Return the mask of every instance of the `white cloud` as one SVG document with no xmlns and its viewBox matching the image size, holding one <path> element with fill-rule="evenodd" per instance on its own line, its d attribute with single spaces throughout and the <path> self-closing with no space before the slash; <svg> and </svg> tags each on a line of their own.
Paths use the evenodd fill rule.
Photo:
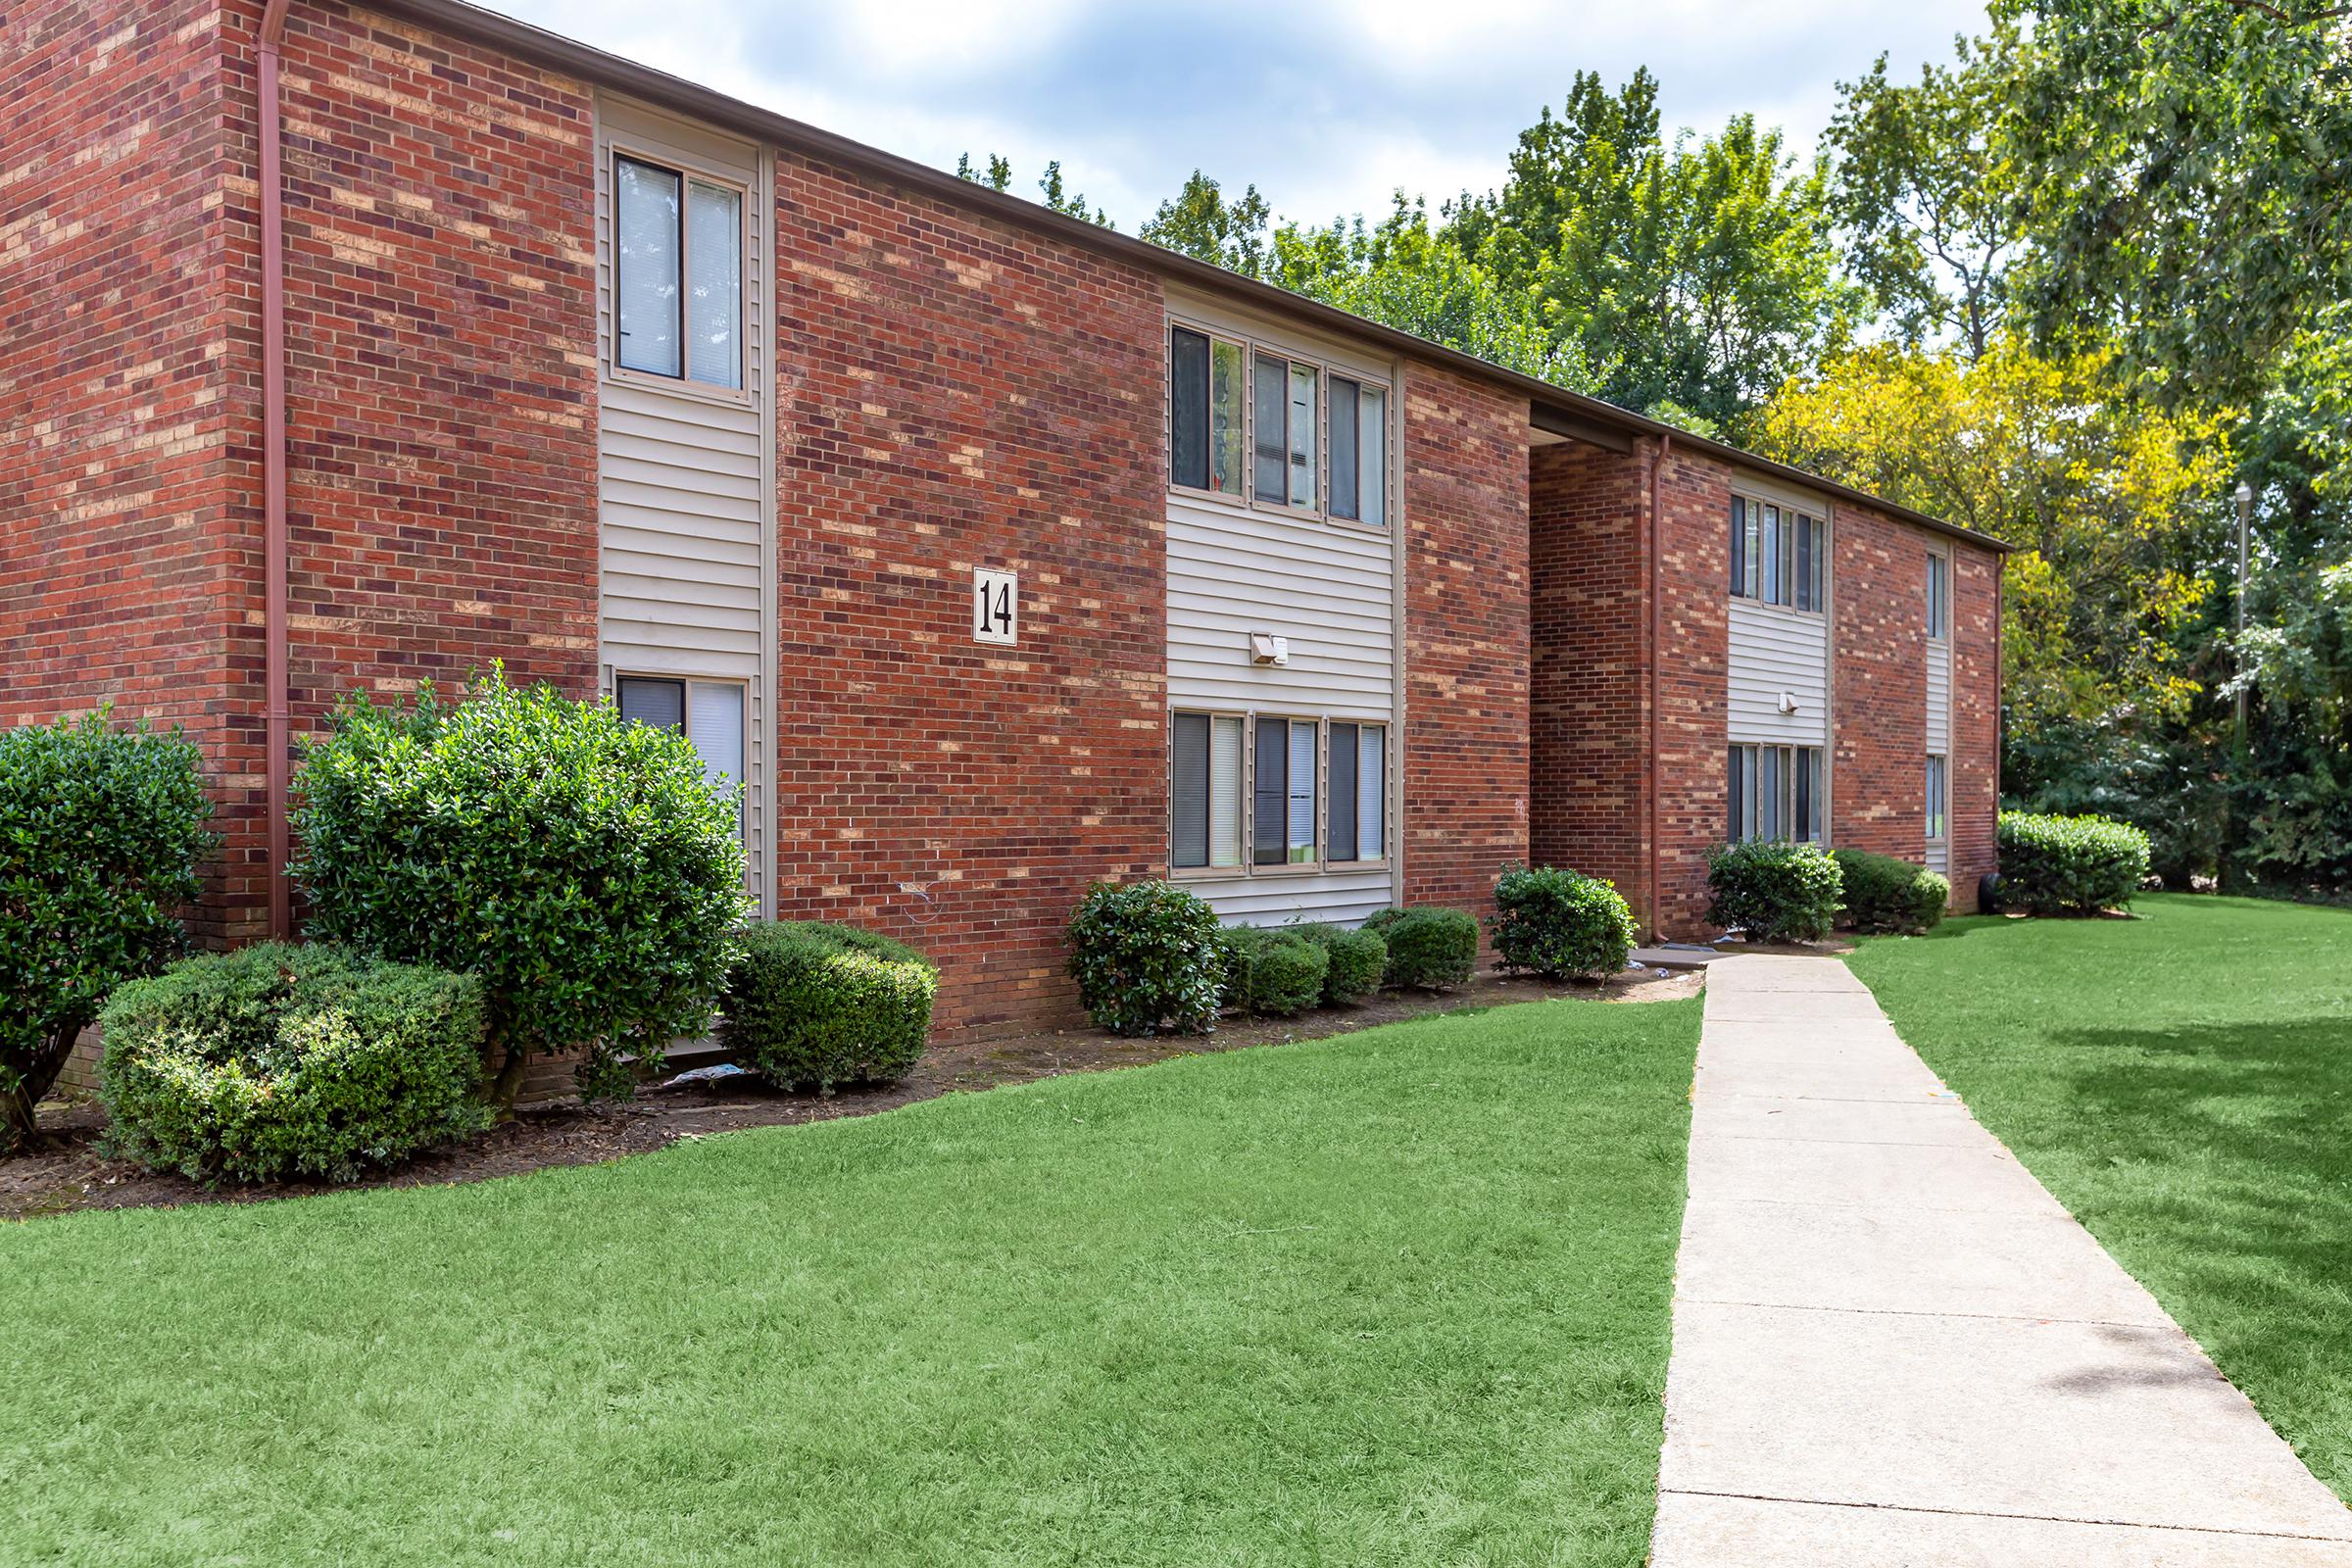
<svg viewBox="0 0 2352 1568">
<path fill-rule="evenodd" d="M 1860 75 L 1883 49 L 1902 75 L 1947 54 L 1952 33 L 1982 28 L 1982 0 L 1816 0 L 1802 7 L 1715 0 L 1645 0 L 1640 7 L 1561 6 L 1531 0 L 1319 0 L 1284 7 L 1251 0 L 914 0 L 858 8 L 798 0 L 495 0 L 510 14 L 911 159 L 952 168 L 958 153 L 1007 155 L 1025 196 L 1048 159 L 1061 159 L 1067 179 L 1131 230 L 1198 166 L 1232 186 L 1255 182 L 1280 214 L 1309 220 L 1383 211 L 1396 187 L 1438 200 L 1500 183 L 1515 137 L 1546 102 L 1557 106 L 1580 68 L 1618 85 L 1642 64 L 1658 76 L 1665 125 L 1712 129 L 1743 109 L 1787 129 L 1792 149 L 1807 153 L 1834 112 L 1837 80 Z"/>
</svg>

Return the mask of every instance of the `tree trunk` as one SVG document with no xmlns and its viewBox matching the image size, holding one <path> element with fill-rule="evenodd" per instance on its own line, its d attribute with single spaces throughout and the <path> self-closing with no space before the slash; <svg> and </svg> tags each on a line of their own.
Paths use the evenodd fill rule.
<svg viewBox="0 0 2352 1568">
<path fill-rule="evenodd" d="M 503 1122 L 512 1119 L 514 1102 L 523 1084 L 528 1058 L 528 1053 L 519 1046 L 511 1044 L 505 1048 L 504 1059 L 493 1085 L 492 1098 L 498 1120 Z"/>
<path fill-rule="evenodd" d="M 12 1153 L 30 1147 L 37 1138 L 37 1125 L 34 1118 L 37 1098 L 27 1079 L 5 1091 L 0 1091 L 0 1154 Z"/>
<path fill-rule="evenodd" d="M 0 1154 L 26 1149 L 38 1141 L 36 1111 L 71 1054 L 82 1026 L 78 1020 L 63 1026 L 36 1051 L 15 1086 L 0 1092 Z"/>
</svg>

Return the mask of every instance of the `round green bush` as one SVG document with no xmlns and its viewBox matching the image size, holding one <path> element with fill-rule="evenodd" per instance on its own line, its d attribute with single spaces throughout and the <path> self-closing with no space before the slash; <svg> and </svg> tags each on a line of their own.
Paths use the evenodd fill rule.
<svg viewBox="0 0 2352 1568">
<path fill-rule="evenodd" d="M 611 702 L 578 703 L 546 686 L 516 691 L 497 668 L 462 704 L 442 704 L 428 687 L 412 707 L 377 707 L 356 693 L 335 711 L 331 733 L 312 745 L 299 776 L 300 877 L 315 934 L 381 956 L 475 974 L 483 981 L 492 1049 L 502 1056 L 499 1099 L 511 1104 L 528 1054 L 587 1047 L 593 1057 L 659 1056 L 673 1039 L 705 1032 L 732 962 L 735 930 L 750 911 L 734 790 L 710 787 L 692 744 L 673 730 L 623 721 Z"/>
<path fill-rule="evenodd" d="M 1946 877 L 1898 858 L 1851 849 L 1840 849 L 1833 852 L 1840 876 L 1841 895 L 1840 927 L 1867 933 L 1923 933 L 1941 921 L 1949 902 L 1950 890 Z"/>
<path fill-rule="evenodd" d="M 1472 976 L 1480 941 L 1477 917 L 1464 910 L 1426 906 L 1383 909 L 1366 919 L 1363 928 L 1380 936 L 1388 948 L 1383 985 L 1389 988 L 1414 988 L 1443 991 L 1467 983 Z"/>
<path fill-rule="evenodd" d="M 480 1130 L 491 1118 L 482 1098 L 485 1010 L 481 985 L 471 976 L 379 960 L 333 947 L 262 944 L 229 954 L 202 956 L 120 988 L 104 1011 L 100 1084 L 115 1151 L 151 1168 L 175 1170 L 201 1181 L 261 1182 L 301 1177 L 341 1183 Z"/>
<path fill-rule="evenodd" d="M 183 950 L 178 910 L 198 895 L 197 865 L 211 847 L 197 750 L 178 735 L 114 727 L 104 710 L 73 722 L 0 728 L 0 1154 L 35 1135 L 35 1107 L 52 1086 L 79 1035 L 121 982 L 151 972 Z"/>
<path fill-rule="evenodd" d="M 1163 880 L 1127 885 L 1098 884 L 1084 898 L 1066 932 L 1070 971 L 1095 1024 L 1122 1036 L 1204 1032 L 1214 1020 L 1226 968 L 1215 914 L 1201 899 Z"/>
<path fill-rule="evenodd" d="M 1377 933 L 1315 921 L 1286 929 L 1324 950 L 1328 965 L 1321 1002 L 1327 1005 L 1350 1003 L 1380 990 L 1387 966 L 1387 944 Z"/>
<path fill-rule="evenodd" d="M 1841 895 L 1838 863 L 1817 844 L 1755 840 L 1716 847 L 1709 858 L 1709 883 L 1714 897 L 1706 918 L 1715 925 L 1741 931 L 1757 942 L 1816 941 L 1832 932 Z"/>
<path fill-rule="evenodd" d="M 1293 1016 L 1322 1002 L 1331 960 L 1326 950 L 1296 927 L 1272 928 L 1237 926 L 1225 928 L 1218 940 L 1223 958 L 1221 997 L 1225 1004 L 1260 1016 Z"/>
<path fill-rule="evenodd" d="M 747 930 L 730 974 L 716 1037 L 738 1059 L 785 1088 L 829 1091 L 839 1083 L 897 1082 L 912 1069 L 925 1050 L 938 979 L 936 967 L 918 952 L 886 936 L 841 925 L 815 922 L 758 923 Z"/>
<path fill-rule="evenodd" d="M 1547 979 L 1575 978 L 1603 979 L 1622 970 L 1637 941 L 1636 924 L 1626 902 L 1609 883 L 1567 869 L 1516 866 L 1505 871 L 1496 885 L 1497 913 L 1493 924 L 1494 947 L 1502 968 L 1531 971 Z"/>
<path fill-rule="evenodd" d="M 2095 815 L 2063 816 L 2006 812 L 1998 820 L 1998 848 L 2001 903 L 2033 914 L 2090 915 L 2127 906 L 2148 872 L 2151 849 L 2148 834 L 2131 824 Z"/>
</svg>

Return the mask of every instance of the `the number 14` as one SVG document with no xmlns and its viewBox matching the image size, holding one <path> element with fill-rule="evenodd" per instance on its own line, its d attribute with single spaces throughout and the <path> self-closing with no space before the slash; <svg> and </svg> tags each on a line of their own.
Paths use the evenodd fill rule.
<svg viewBox="0 0 2352 1568">
<path fill-rule="evenodd" d="M 973 591 L 973 635 L 976 642 L 1010 645 L 1017 641 L 1017 575 L 1012 572 L 975 568 Z"/>
</svg>

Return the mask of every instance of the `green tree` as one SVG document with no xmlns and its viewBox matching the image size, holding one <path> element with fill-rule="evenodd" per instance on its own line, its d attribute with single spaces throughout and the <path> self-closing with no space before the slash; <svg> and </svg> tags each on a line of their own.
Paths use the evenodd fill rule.
<svg viewBox="0 0 2352 1568">
<path fill-rule="evenodd" d="M 1841 103 L 1824 138 L 1833 157 L 1830 200 L 1845 242 L 1844 267 L 1865 287 L 1896 335 L 1907 344 L 1956 342 L 1971 359 L 1983 357 L 2000 332 L 2008 305 L 2010 270 L 2027 239 L 2023 197 L 2016 172 L 1998 133 L 2008 65 L 2017 44 L 2014 27 L 2002 27 L 1982 44 L 1961 39 L 1955 66 L 1926 65 L 1915 83 L 1893 82 L 1884 54 L 1864 78 L 1840 85 Z"/>
<path fill-rule="evenodd" d="M 1108 228 L 1117 227 L 1105 211 L 1092 206 L 1082 194 L 1068 188 L 1059 160 L 1051 161 L 1038 182 L 1043 206 L 1053 211 Z M 1014 177 L 1009 160 L 998 154 L 989 155 L 984 166 L 974 164 L 969 153 L 959 155 L 955 172 L 960 178 L 1001 193 L 1008 193 Z"/>
<path fill-rule="evenodd" d="M 1579 73 L 1559 116 L 1546 109 L 1519 140 L 1502 189 L 1487 197 L 1463 197 L 1451 215 L 1448 237 L 1494 274 L 1500 288 L 1533 290 L 1557 337 L 1574 342 L 1604 397 L 1637 410 L 1673 406 L 1734 431 L 1779 385 L 1838 337 L 1862 297 L 1838 271 L 1825 164 L 1803 165 L 1786 149 L 1782 135 L 1742 114 L 1712 137 L 1661 139 L 1654 79 L 1645 69 L 1614 94 L 1592 73 Z"/>
<path fill-rule="evenodd" d="M 1219 183 L 1196 169 L 1175 198 L 1164 202 L 1139 231 L 1142 238 L 1256 280 L 1266 278 L 1272 260 L 1271 207 L 1253 184 L 1239 198 L 1228 202 Z"/>
<path fill-rule="evenodd" d="M 2032 200 L 2036 242 L 2020 292 L 2045 333 L 2118 334 L 2132 368 L 2168 398 L 2243 406 L 2269 391 L 2282 353 L 2329 308 L 2352 295 L 2352 11 L 2308 0 L 2111 0 L 2098 6 L 1996 0 L 1995 22 L 2024 29 L 2002 127 Z"/>
</svg>

